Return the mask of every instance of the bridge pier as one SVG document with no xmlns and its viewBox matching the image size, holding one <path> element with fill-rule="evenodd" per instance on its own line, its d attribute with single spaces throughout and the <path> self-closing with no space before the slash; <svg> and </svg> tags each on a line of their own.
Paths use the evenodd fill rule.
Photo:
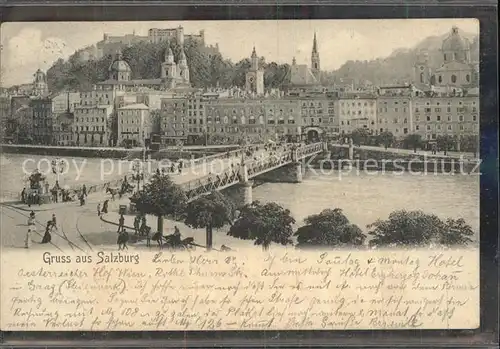
<svg viewBox="0 0 500 349">
<path fill-rule="evenodd" d="M 301 183 L 303 180 L 303 171 L 302 164 L 299 162 L 297 162 L 292 164 L 291 174 L 292 176 L 292 183 Z"/>
<path fill-rule="evenodd" d="M 252 187 L 253 185 L 253 181 L 248 181 L 244 182 L 241 182 L 237 184 L 236 185 L 236 204 L 238 208 L 252 203 L 253 201 L 253 191 Z"/>
</svg>

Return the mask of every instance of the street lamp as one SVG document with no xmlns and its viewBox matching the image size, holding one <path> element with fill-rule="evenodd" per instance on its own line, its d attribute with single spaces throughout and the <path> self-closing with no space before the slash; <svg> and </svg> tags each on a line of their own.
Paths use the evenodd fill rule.
<svg viewBox="0 0 500 349">
<path fill-rule="evenodd" d="M 132 176 L 132 180 L 135 181 L 137 181 L 137 191 L 141 190 L 140 189 L 140 181 L 143 180 L 144 180 L 144 173 L 142 172 L 140 167 L 139 164 L 134 164 L 134 169 L 133 167 L 134 172 Z"/>
</svg>

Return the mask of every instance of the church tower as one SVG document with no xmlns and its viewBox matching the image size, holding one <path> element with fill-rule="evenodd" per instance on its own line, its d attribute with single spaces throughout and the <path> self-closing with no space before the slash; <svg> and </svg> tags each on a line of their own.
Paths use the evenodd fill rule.
<svg viewBox="0 0 500 349">
<path fill-rule="evenodd" d="M 246 91 L 255 93 L 258 95 L 264 94 L 264 72 L 259 66 L 259 59 L 256 53 L 255 46 L 252 51 L 251 60 L 251 65 L 250 69 L 246 74 Z"/>
<path fill-rule="evenodd" d="M 431 71 L 429 67 L 429 57 L 427 51 L 420 51 L 417 56 L 416 62 L 414 66 L 414 82 L 421 84 L 429 85 L 431 82 Z"/>
<path fill-rule="evenodd" d="M 35 72 L 34 76 L 33 89 L 33 94 L 37 96 L 43 96 L 47 94 L 48 92 L 48 87 L 45 73 L 39 69 Z"/>
<path fill-rule="evenodd" d="M 179 77 L 182 81 L 182 83 L 189 84 L 190 75 L 189 72 L 189 68 L 187 63 L 187 59 L 183 49 L 182 49 L 180 54 L 179 63 Z"/>
<path fill-rule="evenodd" d="M 161 79 L 165 82 L 166 86 L 170 88 L 175 87 L 175 81 L 177 74 L 177 69 L 173 53 L 170 47 L 165 50 L 165 54 L 164 61 L 161 66 Z"/>
<path fill-rule="evenodd" d="M 320 72 L 320 59 L 319 55 L 317 42 L 316 33 L 314 35 L 312 51 L 311 58 L 311 71 L 315 77 L 318 83 L 320 82 L 320 77 L 321 79 Z"/>
</svg>

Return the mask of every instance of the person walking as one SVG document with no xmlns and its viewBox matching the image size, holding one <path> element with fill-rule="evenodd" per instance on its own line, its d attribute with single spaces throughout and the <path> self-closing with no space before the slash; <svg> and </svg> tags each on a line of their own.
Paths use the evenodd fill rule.
<svg viewBox="0 0 500 349">
<path fill-rule="evenodd" d="M 134 229 L 135 235 L 138 235 L 140 230 L 140 221 L 141 219 L 139 215 L 136 215 L 134 219 Z"/>
<path fill-rule="evenodd" d="M 50 243 L 51 241 L 50 226 L 51 228 L 51 221 L 48 221 L 48 223 L 45 230 L 45 233 L 42 239 L 41 243 L 43 244 Z"/>
<path fill-rule="evenodd" d="M 151 247 L 151 227 L 147 226 L 145 228 L 146 241 L 147 247 Z"/>
<path fill-rule="evenodd" d="M 34 225 L 35 223 L 35 212 L 33 211 L 31 211 L 29 215 L 28 221 L 28 225 Z"/>
<path fill-rule="evenodd" d="M 51 230 L 55 230 L 54 229 L 57 231 L 58 230 L 57 225 L 57 220 L 55 214 L 52 214 L 52 225 Z"/>
<path fill-rule="evenodd" d="M 118 250 L 128 249 L 127 244 L 129 238 L 128 234 L 126 230 L 124 230 L 118 235 L 117 242 L 118 246 Z"/>
<path fill-rule="evenodd" d="M 97 205 L 97 216 L 100 217 L 101 215 L 101 205 L 99 202 Z"/>
<path fill-rule="evenodd" d="M 103 204 L 103 205 L 101 213 L 103 214 L 107 214 L 108 212 L 108 206 L 109 200 L 105 200 Z"/>
<path fill-rule="evenodd" d="M 123 214 L 121 214 L 119 219 L 119 223 L 117 233 L 119 233 L 123 231 L 124 229 L 124 218 Z"/>
<path fill-rule="evenodd" d="M 31 239 L 32 227 L 31 225 L 28 229 L 25 239 L 25 248 L 27 248 L 27 249 L 31 247 L 32 240 Z"/>
<path fill-rule="evenodd" d="M 85 184 L 83 184 L 82 189 L 82 196 L 87 197 L 87 189 Z"/>
</svg>

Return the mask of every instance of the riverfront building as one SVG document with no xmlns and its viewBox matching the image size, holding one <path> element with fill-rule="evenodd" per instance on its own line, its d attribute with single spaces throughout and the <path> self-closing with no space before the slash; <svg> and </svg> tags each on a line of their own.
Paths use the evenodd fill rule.
<svg viewBox="0 0 500 349">
<path fill-rule="evenodd" d="M 149 108 L 144 104 L 131 104 L 118 108 L 117 114 L 118 118 L 117 122 L 118 128 L 118 145 L 144 146 L 147 139 L 149 139 L 152 131 L 152 126 L 150 118 Z"/>
<path fill-rule="evenodd" d="M 113 105 L 96 105 L 94 106 L 80 106 L 76 108 L 74 113 L 73 140 L 76 145 L 83 146 L 110 146 L 113 134 L 112 129 Z"/>
<path fill-rule="evenodd" d="M 346 134 L 350 133 L 356 129 L 361 128 L 368 129 L 371 133 L 375 133 L 377 129 L 377 96 L 371 93 L 355 92 L 345 92 L 340 95 L 337 102 L 339 106 L 340 132 Z"/>
</svg>

